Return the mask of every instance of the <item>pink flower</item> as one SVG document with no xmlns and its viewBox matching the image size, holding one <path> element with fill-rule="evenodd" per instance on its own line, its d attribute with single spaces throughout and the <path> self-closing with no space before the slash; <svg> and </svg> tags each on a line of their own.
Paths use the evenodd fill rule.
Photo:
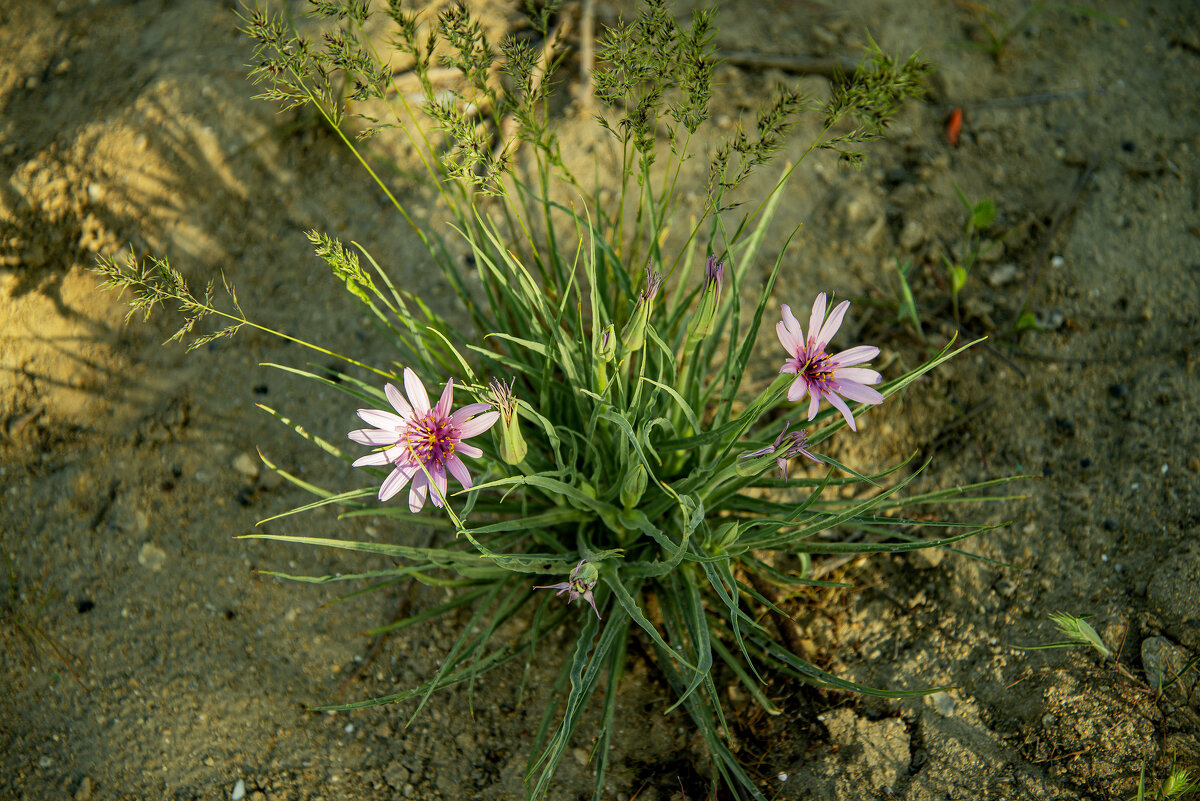
<svg viewBox="0 0 1200 801">
<path fill-rule="evenodd" d="M 822 397 L 840 411 L 851 429 L 856 430 L 855 420 L 843 397 L 860 403 L 881 404 L 884 396 L 867 385 L 880 383 L 881 375 L 874 370 L 852 366 L 868 362 L 879 354 L 878 348 L 870 346 L 854 347 L 831 356 L 826 351 L 827 344 L 840 327 L 850 301 L 844 301 L 836 306 L 829 318 L 825 320 L 826 294 L 821 292 L 814 302 L 811 313 L 808 339 L 804 338 L 801 326 L 787 305 L 781 305 L 782 321 L 776 325 L 779 340 L 790 355 L 779 372 L 797 375 L 788 392 L 788 401 L 799 402 L 807 393 L 811 396 L 808 419 L 814 420 Z"/>
<path fill-rule="evenodd" d="M 392 384 L 385 384 L 385 394 L 396 412 L 374 409 L 359 409 L 358 417 L 377 428 L 351 431 L 348 438 L 360 444 L 384 448 L 353 461 L 354 466 L 391 464 L 395 467 L 380 487 L 379 501 L 388 501 L 410 482 L 409 507 L 414 514 L 423 508 L 432 480 L 435 490 L 432 497 L 433 505 L 440 508 L 446 495 L 448 471 L 464 488 L 472 487 L 472 479 L 459 454 L 476 458 L 482 456 L 482 450 L 463 441 L 488 430 L 500 416 L 494 411 L 483 412 L 491 407 L 485 403 L 469 404 L 451 413 L 453 379 L 449 380 L 436 406 L 431 407 L 425 386 L 411 369 L 404 368 L 404 382 L 407 398 Z"/>
<path fill-rule="evenodd" d="M 571 573 L 568 581 L 550 585 L 533 587 L 533 589 L 558 589 L 556 596 L 561 596 L 564 592 L 568 593 L 568 603 L 573 602 L 581 597 L 590 604 L 598 619 L 602 619 L 594 601 L 593 590 L 598 580 L 599 570 L 585 559 L 580 561 Z"/>
</svg>

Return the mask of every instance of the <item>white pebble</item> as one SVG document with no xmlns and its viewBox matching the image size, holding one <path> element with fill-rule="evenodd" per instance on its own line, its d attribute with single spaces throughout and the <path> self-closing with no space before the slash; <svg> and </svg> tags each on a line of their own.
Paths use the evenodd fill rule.
<svg viewBox="0 0 1200 801">
<path fill-rule="evenodd" d="M 1106 563 L 1109 561 L 1107 554 L 1102 554 L 1101 556 L 1101 560 Z"/>
<path fill-rule="evenodd" d="M 790 775 L 786 772 L 781 772 L 776 775 L 779 782 L 786 782 Z"/>
<path fill-rule="evenodd" d="M 344 728 L 344 732 L 348 734 L 353 733 L 354 729 L 354 725 L 352 724 L 347 724 Z"/>
<path fill-rule="evenodd" d="M 245 785 L 244 780 L 238 779 L 235 784 L 231 794 L 231 801 L 241 801 L 245 796 Z"/>
</svg>

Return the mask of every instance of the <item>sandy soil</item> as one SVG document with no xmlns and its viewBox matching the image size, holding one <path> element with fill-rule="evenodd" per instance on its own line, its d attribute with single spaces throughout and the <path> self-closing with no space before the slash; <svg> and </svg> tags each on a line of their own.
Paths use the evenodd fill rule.
<svg viewBox="0 0 1200 801">
<path fill-rule="evenodd" d="M 170 316 L 122 327 L 123 305 L 87 270 L 99 253 L 159 253 L 199 283 L 225 272 L 262 322 L 347 350 L 379 346 L 368 323 L 308 250 L 306 227 L 366 243 L 398 277 L 443 302 L 410 236 L 331 135 L 306 119 L 251 100 L 232 3 L 204 1 L 9 0 L 0 13 L 0 538 L 13 559 L 15 586 L 0 583 L 0 799 L 269 799 L 516 799 L 547 673 L 564 652 L 552 642 L 540 653 L 521 707 L 515 668 L 475 690 L 443 694 L 407 729 L 408 705 L 340 715 L 307 713 L 307 705 L 367 697 L 414 684 L 435 669 L 454 632 L 435 628 L 378 644 L 357 632 L 438 598 L 429 591 L 381 593 L 326 607 L 333 591 L 261 577 L 256 568 L 320 575 L 371 564 L 343 554 L 233 539 L 259 520 L 305 501 L 258 465 L 256 447 L 278 464 L 332 487 L 360 483 L 254 407 L 262 402 L 334 440 L 354 421 L 343 400 L 259 363 L 305 364 L 310 354 L 251 331 L 191 354 L 159 345 L 172 330 Z M 1154 672 L 1200 653 L 1200 376 L 1200 8 L 1188 0 L 1091 5 L 1129 20 L 1125 28 L 1069 11 L 1045 12 L 1014 36 L 1002 60 L 959 44 L 982 39 L 971 3 L 784 0 L 728 4 L 718 15 L 720 49 L 798 56 L 855 56 L 867 30 L 891 53 L 920 47 L 940 64 L 928 104 L 909 108 L 860 174 L 815 157 L 791 187 L 784 223 L 806 222 L 778 296 L 796 304 L 820 288 L 859 298 L 852 333 L 883 345 L 890 371 L 919 361 L 924 347 L 886 308 L 896 257 L 913 260 L 917 298 L 931 343 L 952 330 L 939 254 L 957 241 L 964 216 L 954 190 L 996 201 L 995 248 L 962 295 L 965 330 L 993 334 L 1009 329 L 1025 292 L 1045 331 L 983 346 L 908 394 L 889 415 L 871 413 L 843 457 L 869 466 L 914 452 L 933 457 L 929 487 L 1020 473 L 1036 476 L 992 517 L 1015 522 L 969 547 L 1016 570 L 942 554 L 855 562 L 841 569 L 856 589 L 790 602 L 817 659 L 849 677 L 886 686 L 956 685 L 934 700 L 887 702 L 819 692 L 777 680 L 768 688 L 786 714 L 765 720 L 734 693 L 737 748 L 773 799 L 1126 799 L 1143 767 L 1160 778 L 1172 760 L 1200 772 L 1200 704 L 1195 677 L 1157 695 Z M 687 720 L 662 714 L 668 692 L 635 647 L 608 798 L 702 799 L 707 775 Z M 823 92 L 824 78 L 726 63 L 713 117 L 717 136 L 782 80 Z M 1012 646 L 1055 640 L 1048 612 L 1084 613 L 1119 655 L 1115 664 L 1086 651 L 1023 652 Z M 585 737 L 560 773 L 554 799 L 591 797 Z M 272 523 L 274 532 L 330 533 L 329 514 Z M 601 134 L 568 107 L 562 130 L 584 149 Z M 352 532 L 371 537 L 419 536 L 366 520 Z M 965 110 L 959 146 L 947 142 L 945 120 L 955 105 Z M 1013 20 L 1028 4 L 998 0 L 992 8 Z M 502 29 L 515 12 L 492 6 L 488 19 Z M 396 177 L 395 187 L 419 207 L 420 191 Z M 598 3 L 602 20 L 629 6 Z"/>
</svg>

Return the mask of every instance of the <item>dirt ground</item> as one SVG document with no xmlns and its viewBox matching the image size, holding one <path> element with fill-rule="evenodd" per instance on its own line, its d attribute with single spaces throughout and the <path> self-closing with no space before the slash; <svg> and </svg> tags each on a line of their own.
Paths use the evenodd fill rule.
<svg viewBox="0 0 1200 801">
<path fill-rule="evenodd" d="M 374 646 L 361 632 L 437 594 L 378 593 L 326 607 L 334 591 L 262 577 L 257 568 L 313 575 L 368 567 L 368 558 L 233 538 L 306 498 L 261 468 L 256 452 L 326 487 L 359 487 L 358 477 L 255 408 L 261 402 L 333 440 L 355 426 L 346 400 L 259 363 L 306 364 L 309 352 L 250 331 L 190 354 L 160 343 L 173 329 L 170 315 L 122 327 L 123 306 L 88 269 L 100 253 L 164 254 L 196 283 L 225 273 L 259 321 L 345 351 L 381 346 L 366 319 L 312 255 L 302 231 L 311 227 L 366 244 L 398 280 L 448 304 L 408 230 L 326 129 L 255 100 L 244 77 L 251 46 L 236 30 L 235 4 L 210 0 L 8 0 L 0 13 L 0 537 L 13 562 L 13 586 L 0 582 L 0 799 L 519 799 L 527 750 L 561 645 L 542 648 L 519 706 L 517 667 L 474 690 L 442 693 L 408 728 L 409 704 L 335 716 L 305 709 L 409 687 L 436 669 L 455 632 L 431 627 Z M 955 686 L 938 697 L 898 702 L 824 693 L 776 679 L 767 690 L 786 712 L 767 720 L 731 688 L 737 750 L 771 799 L 1129 799 L 1141 769 L 1160 779 L 1173 761 L 1200 774 L 1200 693 L 1196 672 L 1161 694 L 1152 690 L 1163 667 L 1200 655 L 1200 375 L 1200 7 L 1190 0 L 1089 5 L 1127 20 L 1125 27 L 1074 10 L 1046 10 L 1013 35 L 1001 59 L 964 43 L 984 41 L 976 4 L 946 0 L 730 2 L 719 11 L 717 45 L 730 59 L 719 68 L 712 137 L 748 115 L 779 81 L 823 93 L 826 79 L 796 72 L 797 57 L 857 57 L 867 31 L 890 53 L 920 48 L 939 65 L 927 103 L 908 108 L 862 172 L 843 171 L 823 155 L 808 161 L 791 186 L 779 226 L 804 222 L 777 297 L 800 307 L 820 288 L 857 299 L 848 335 L 882 346 L 885 375 L 917 363 L 925 346 L 888 308 L 897 258 L 908 261 L 930 344 L 953 329 L 940 253 L 956 248 L 965 216 L 954 188 L 999 210 L 988 236 L 1001 241 L 974 270 L 961 298 L 964 331 L 997 335 L 1010 329 L 1025 295 L 1044 330 L 985 344 L 912 390 L 885 414 L 872 409 L 840 458 L 867 467 L 917 453 L 933 457 L 927 487 L 1026 473 L 1025 499 L 960 514 L 1013 522 L 968 547 L 1015 570 L 939 553 L 856 561 L 838 569 L 856 588 L 790 602 L 818 661 L 846 677 L 887 687 Z M 669 698 L 644 649 L 634 647 L 606 798 L 645 801 L 705 798 L 708 773 L 687 719 L 663 714 Z M 1056 640 L 1049 612 L 1088 614 L 1117 660 L 1081 650 L 1023 651 L 1013 646 Z M 347 526 L 319 513 L 270 524 L 274 533 L 415 536 L 371 520 Z M 591 798 L 587 736 L 581 736 L 551 795 L 556 799 Z M 603 147 L 602 133 L 570 103 L 560 125 L 583 156 Z M 1010 21 L 1030 6 L 1023 0 L 996 0 L 990 7 Z M 517 11 L 495 4 L 483 10 L 499 29 L 514 22 Z M 633 6 L 599 0 L 597 18 L 610 21 Z M 946 138 L 952 108 L 965 113 L 957 147 Z M 421 191 L 397 174 L 393 186 L 419 208 Z M 745 53 L 788 57 L 764 68 Z"/>
</svg>

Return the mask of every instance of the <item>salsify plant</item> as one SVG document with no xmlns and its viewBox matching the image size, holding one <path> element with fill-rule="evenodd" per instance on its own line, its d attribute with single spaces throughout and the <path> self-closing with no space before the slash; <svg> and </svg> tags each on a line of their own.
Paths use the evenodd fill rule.
<svg viewBox="0 0 1200 801">
<path fill-rule="evenodd" d="M 555 688 L 530 748 L 527 795 L 543 798 L 589 704 L 599 702 L 599 722 L 590 727 L 597 799 L 602 792 L 629 641 L 642 637 L 678 708 L 686 709 L 709 749 L 714 779 L 739 797 L 764 797 L 731 748 L 718 685 L 732 677 L 771 715 L 780 711 L 763 690 L 767 677 L 782 675 L 827 688 L 894 697 L 934 691 L 882 691 L 834 676 L 790 651 L 764 610 L 779 614 L 776 589 L 835 584 L 811 577 L 812 556 L 947 548 L 989 526 L 915 519 L 913 508 L 986 498 L 995 481 L 918 494 L 908 489 L 920 471 L 907 462 L 870 476 L 842 464 L 820 448 L 864 414 L 887 414 L 888 398 L 963 349 L 951 343 L 921 367 L 888 380 L 868 365 L 880 352 L 874 346 L 832 347 L 850 305 L 814 291 L 806 327 L 786 305 L 771 306 L 786 244 L 770 260 L 762 255 L 766 232 L 798 162 L 785 167 L 764 199 L 747 211 L 732 200 L 747 177 L 780 149 L 803 112 L 824 120 L 807 151 L 829 148 L 854 165 L 906 99 L 919 95 L 928 64 L 916 56 L 897 63 L 872 44 L 860 70 L 835 83 L 823 102 L 785 86 L 748 131 L 740 129 L 712 150 L 705 201 L 682 222 L 679 179 L 712 97 L 714 13 L 702 10 L 681 26 L 662 0 L 644 3 L 633 20 L 605 30 L 592 77 L 602 131 L 621 165 L 613 203 L 575 177 L 550 123 L 549 90 L 563 54 L 561 2 L 535 7 L 527 34 L 493 45 L 461 4 L 424 14 L 390 3 L 393 57 L 416 77 L 421 102 L 396 88 L 395 69 L 377 50 L 378 30 L 368 1 L 314 2 L 314 12 L 334 25 L 319 43 L 299 35 L 280 17 L 256 9 L 245 18 L 266 98 L 317 110 L 413 227 L 456 296 L 456 309 L 435 312 L 412 286 L 399 286 L 365 249 L 310 231 L 316 253 L 370 313 L 395 350 L 375 357 L 340 355 L 344 368 L 317 370 L 280 366 L 343 394 L 348 428 L 356 410 L 362 424 L 343 445 L 294 428 L 326 454 L 362 468 L 362 484 L 343 491 L 321 487 L 267 464 L 316 499 L 286 515 L 335 504 L 344 518 L 373 516 L 395 522 L 389 544 L 261 533 L 250 536 L 379 554 L 395 566 L 360 575 L 295 579 L 361 581 L 378 587 L 410 579 L 451 589 L 447 600 L 374 632 L 396 631 L 436 619 L 457 622 L 461 632 L 436 673 L 407 691 L 328 709 L 350 709 L 417 698 L 417 712 L 438 689 L 475 682 L 488 671 L 530 654 L 555 631 L 575 642 L 561 653 Z M 195 337 L 192 347 L 252 325 L 227 283 L 233 310 L 218 308 L 212 284 L 199 296 L 164 258 L 100 262 L 110 286 L 132 291 L 131 314 L 177 302 L 184 317 L 181 339 L 207 317 L 228 319 L 227 327 Z M 453 223 L 444 231 L 419 225 L 374 168 L 368 139 L 391 127 L 407 137 Z M 433 527 L 445 535 L 428 547 L 402 543 L 411 527 Z M 802 458 L 808 471 L 788 477 L 788 461 Z M 774 321 L 778 346 L 759 332 Z M 946 533 L 921 539 L 917 526 Z"/>
</svg>

